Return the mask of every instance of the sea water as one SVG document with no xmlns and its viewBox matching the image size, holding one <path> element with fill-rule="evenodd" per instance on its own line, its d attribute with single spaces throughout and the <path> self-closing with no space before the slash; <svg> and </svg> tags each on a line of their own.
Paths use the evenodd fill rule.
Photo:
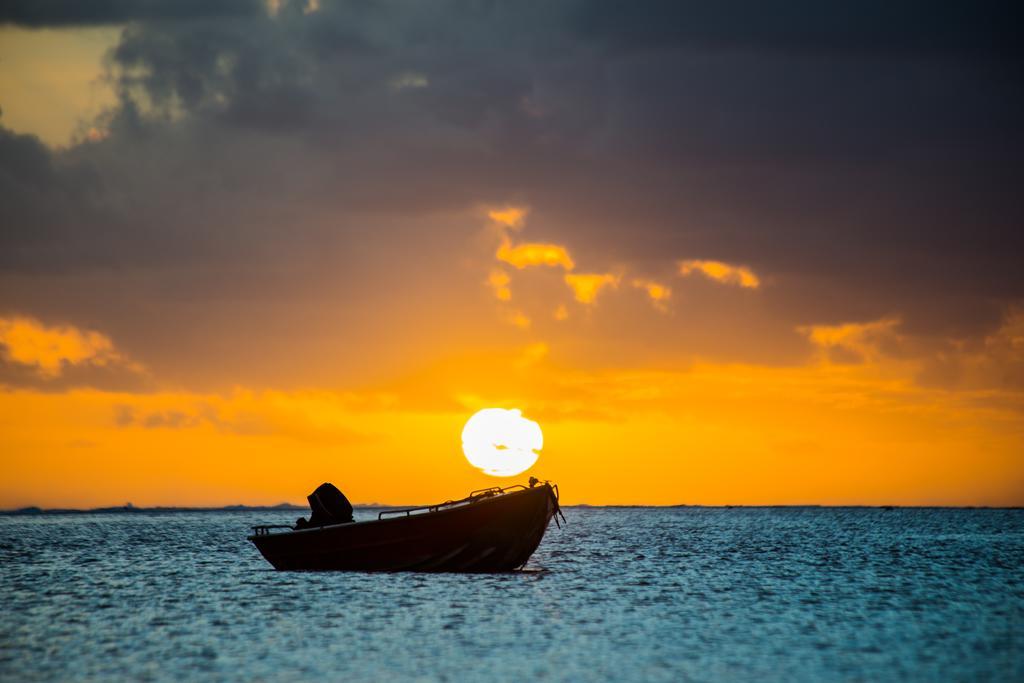
<svg viewBox="0 0 1024 683">
<path fill-rule="evenodd" d="M 321 573 L 275 572 L 245 538 L 251 524 L 289 522 L 294 512 L 245 512 L 86 514 L 0 518 L 0 670 L 1 680 L 282 680 L 337 681 L 446 680 L 785 681 L 1024 680 L 1024 510 L 810 508 L 568 508 L 565 528 L 552 527 L 524 572 L 495 575 Z"/>
</svg>

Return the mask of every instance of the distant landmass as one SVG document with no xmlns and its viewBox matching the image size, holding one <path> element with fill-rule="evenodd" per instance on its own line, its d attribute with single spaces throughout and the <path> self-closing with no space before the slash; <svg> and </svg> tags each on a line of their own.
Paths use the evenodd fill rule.
<svg viewBox="0 0 1024 683">
<path fill-rule="evenodd" d="M 309 505 L 301 505 L 284 502 L 274 505 L 266 506 L 237 504 L 222 506 L 168 506 L 138 507 L 129 502 L 124 505 L 90 508 L 41 508 L 37 506 L 30 506 L 14 509 L 0 510 L 0 516 L 20 516 L 78 514 L 166 513 L 197 512 L 263 512 L 288 511 L 309 512 Z M 401 509 L 419 506 L 409 505 L 389 505 L 373 502 L 369 503 L 352 504 L 355 509 Z"/>
<path fill-rule="evenodd" d="M 125 513 L 193 512 L 257 511 L 296 511 L 309 509 L 305 506 L 300 506 L 289 503 L 282 503 L 271 506 L 252 506 L 239 504 L 215 507 L 161 506 L 153 507 L 137 507 L 129 503 L 122 506 L 101 507 L 85 509 L 69 508 L 43 508 L 32 506 L 8 510 L 0 510 L 0 515 L 37 515 L 60 514 L 102 514 Z"/>
</svg>

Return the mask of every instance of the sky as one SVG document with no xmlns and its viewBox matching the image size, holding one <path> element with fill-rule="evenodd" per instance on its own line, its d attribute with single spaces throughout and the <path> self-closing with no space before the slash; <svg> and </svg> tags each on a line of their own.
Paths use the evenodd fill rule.
<svg viewBox="0 0 1024 683">
<path fill-rule="evenodd" d="M 252 0 L 11 0 L 0 8 L 0 508 L 301 502 L 321 481 L 334 481 L 355 503 L 431 503 L 533 476 L 558 482 L 567 504 L 689 504 L 1024 505 L 1024 89 L 1024 58 L 1012 2 L 863 1 L 858 3 L 553 0 L 548 2 Z M 494 478 L 472 467 L 461 451 L 461 430 L 471 415 L 484 408 L 518 409 L 544 431 L 538 462 L 516 478 Z"/>
</svg>

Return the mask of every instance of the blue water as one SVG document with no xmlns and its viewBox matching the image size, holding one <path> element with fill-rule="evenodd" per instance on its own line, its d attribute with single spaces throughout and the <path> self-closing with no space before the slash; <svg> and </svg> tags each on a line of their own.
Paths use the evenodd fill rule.
<svg viewBox="0 0 1024 683">
<path fill-rule="evenodd" d="M 27 680 L 504 680 L 769 681 L 1024 680 L 1024 511 L 981 510 L 569 508 L 567 528 L 551 528 L 525 573 L 498 575 L 443 575 L 274 572 L 244 538 L 251 523 L 287 521 L 291 513 L 149 513 L 0 518 L 0 680 Z"/>
</svg>

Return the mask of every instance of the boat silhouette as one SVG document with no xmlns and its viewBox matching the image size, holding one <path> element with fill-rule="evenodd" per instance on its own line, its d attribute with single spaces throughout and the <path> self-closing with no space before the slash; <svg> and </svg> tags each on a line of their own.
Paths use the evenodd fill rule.
<svg viewBox="0 0 1024 683">
<path fill-rule="evenodd" d="M 539 545 L 551 519 L 560 514 L 558 486 L 531 478 L 529 486 L 496 487 L 475 491 L 465 498 L 429 506 L 381 511 L 376 520 L 351 522 L 351 507 L 341 493 L 327 483 L 309 496 L 313 514 L 310 521 L 300 520 L 296 526 L 274 525 L 256 526 L 248 538 L 276 570 L 418 571 L 427 572 L 499 572 L 516 570 L 524 565 Z"/>
</svg>

